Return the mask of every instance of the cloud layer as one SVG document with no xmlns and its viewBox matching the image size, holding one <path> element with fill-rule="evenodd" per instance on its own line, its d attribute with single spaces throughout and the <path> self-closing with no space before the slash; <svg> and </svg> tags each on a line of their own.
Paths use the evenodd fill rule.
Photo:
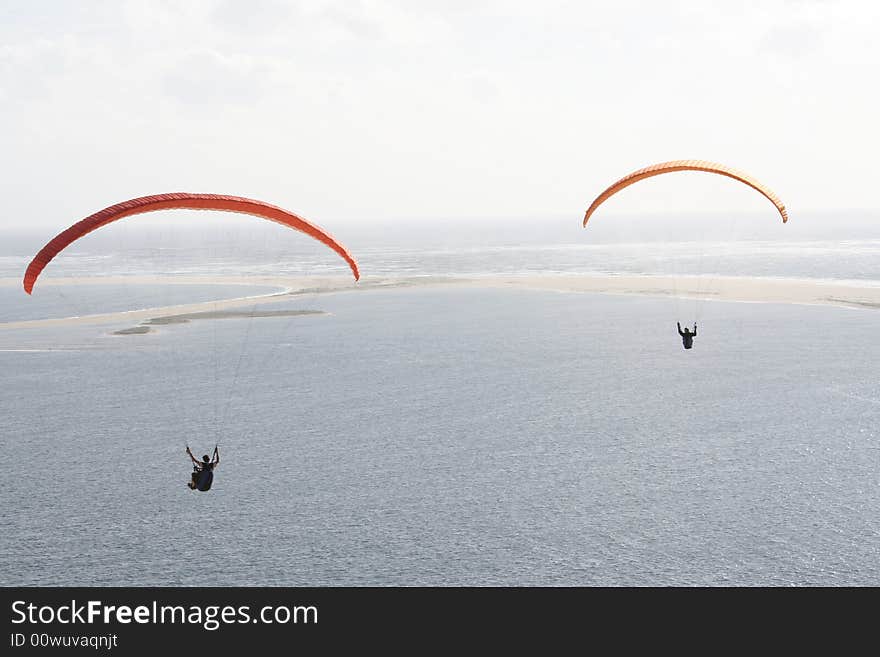
<svg viewBox="0 0 880 657">
<path fill-rule="evenodd" d="M 572 214 L 575 221 L 593 195 L 626 172 L 652 162 L 688 158 L 714 159 L 747 170 L 769 183 L 794 211 L 876 207 L 874 156 L 880 146 L 880 92 L 874 79 L 880 54 L 873 30 L 880 20 L 876 2 L 666 3 L 318 1 L 200 1 L 187 3 L 128 1 L 10 3 L 0 8 L 0 120 L 3 126 L 3 226 L 74 218 L 127 197 L 169 191 L 209 191 L 260 197 L 320 219 L 367 221 L 381 217 Z M 621 195 L 611 212 L 763 208 L 760 200 L 726 180 L 650 181 L 641 195 Z"/>
</svg>

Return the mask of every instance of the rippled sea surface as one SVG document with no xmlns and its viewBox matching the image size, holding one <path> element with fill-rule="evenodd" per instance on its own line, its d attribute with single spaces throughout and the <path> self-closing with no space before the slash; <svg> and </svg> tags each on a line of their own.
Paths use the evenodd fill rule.
<svg viewBox="0 0 880 657">
<path fill-rule="evenodd" d="M 532 219 L 459 222 L 413 221 L 384 225 L 343 225 L 335 234 L 357 257 L 365 276 L 471 276 L 549 273 L 715 275 L 833 279 L 880 283 L 880 216 L 851 216 L 837 213 L 809 216 L 794 213 L 787 226 L 778 221 L 778 216 L 635 217 L 599 217 L 584 230 L 577 217 L 537 217 Z M 67 249 L 47 268 L 45 276 L 144 275 L 307 275 L 346 274 L 346 265 L 335 255 L 294 231 L 282 230 L 268 222 L 242 220 L 217 227 L 202 218 L 171 214 L 167 225 L 141 229 L 136 223 L 119 222 L 87 236 Z M 0 277 L 20 277 L 30 259 L 51 233 L 33 232 L 20 235 L 4 235 L 0 243 Z"/>
<path fill-rule="evenodd" d="M 880 382 L 880 314 L 869 309 L 707 302 L 694 350 L 682 350 L 669 299 L 426 286 L 294 298 L 271 309 L 318 309 L 327 315 L 205 321 L 166 326 L 146 335 L 112 335 L 130 323 L 0 330 L 0 585 L 390 585 L 394 584 L 611 585 L 880 585 Z M 211 493 L 191 493 L 184 445 L 207 454 L 217 441 L 223 456 Z M 103 289 L 98 304 L 118 304 L 131 288 Z M 0 296 L 7 316 L 22 315 L 19 297 Z M 200 301 L 205 290 L 179 288 L 177 293 Z"/>
</svg>

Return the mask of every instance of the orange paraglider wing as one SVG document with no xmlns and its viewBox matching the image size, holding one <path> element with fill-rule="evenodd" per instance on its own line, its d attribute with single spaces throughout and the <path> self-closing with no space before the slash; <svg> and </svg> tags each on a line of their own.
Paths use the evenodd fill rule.
<svg viewBox="0 0 880 657">
<path fill-rule="evenodd" d="M 38 277 L 47 264 L 66 247 L 84 235 L 125 217 L 159 210 L 182 209 L 225 211 L 252 215 L 263 218 L 300 231 L 320 241 L 338 253 L 348 264 L 356 280 L 359 280 L 359 269 L 356 261 L 344 246 L 323 229 L 301 217 L 284 209 L 259 201 L 241 197 L 211 194 L 170 193 L 143 197 L 122 202 L 104 209 L 83 219 L 59 234 L 44 246 L 29 264 L 23 279 L 24 290 L 30 295 Z"/>
<path fill-rule="evenodd" d="M 605 190 L 592 202 L 584 216 L 583 224 L 585 228 L 589 219 L 599 206 L 616 193 L 629 186 L 644 179 L 663 174 L 679 171 L 700 171 L 727 176 L 748 185 L 759 192 L 774 204 L 781 215 L 784 223 L 788 220 L 787 211 L 779 198 L 767 187 L 755 179 L 742 172 L 724 165 L 700 160 L 678 160 L 653 165 L 636 171 L 619 180 Z"/>
</svg>

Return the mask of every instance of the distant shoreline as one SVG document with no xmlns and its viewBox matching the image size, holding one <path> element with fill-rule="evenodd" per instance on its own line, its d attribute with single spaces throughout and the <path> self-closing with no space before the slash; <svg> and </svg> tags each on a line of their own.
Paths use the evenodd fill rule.
<svg viewBox="0 0 880 657">
<path fill-rule="evenodd" d="M 52 278 L 41 283 L 42 287 L 88 285 L 153 285 L 162 284 L 185 285 L 235 285 L 276 288 L 273 292 L 210 301 L 83 316 L 0 322 L 0 329 L 35 328 L 78 324 L 169 323 L 177 317 L 223 318 L 242 314 L 228 312 L 238 308 L 276 303 L 303 294 L 322 294 L 432 285 L 458 286 L 475 288 L 524 289 L 560 292 L 692 298 L 704 298 L 717 301 L 837 306 L 864 309 L 880 309 L 880 282 L 841 282 L 813 279 L 795 279 L 740 277 L 675 277 L 656 275 L 493 275 L 474 277 L 434 276 L 404 277 L 366 277 L 356 284 L 347 276 L 307 277 L 165 276 Z M 22 284 L 19 279 L 1 278 L 0 287 Z M 129 330 L 127 334 L 144 333 L 140 330 Z"/>
<path fill-rule="evenodd" d="M 545 276 L 497 276 L 471 283 L 487 287 L 544 290 L 561 292 L 651 296 L 686 298 L 703 298 L 714 301 L 808 305 L 827 305 L 860 308 L 880 309 L 880 282 L 842 282 L 814 279 L 794 279 L 714 276 L 608 275 L 549 275 Z"/>
</svg>

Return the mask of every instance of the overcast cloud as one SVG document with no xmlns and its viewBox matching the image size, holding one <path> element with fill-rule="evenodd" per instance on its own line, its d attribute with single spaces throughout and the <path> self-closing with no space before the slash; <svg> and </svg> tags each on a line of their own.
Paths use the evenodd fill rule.
<svg viewBox="0 0 880 657">
<path fill-rule="evenodd" d="M 879 3 L 871 2 L 770 1 L 760 2 L 478 2 L 206 0 L 184 2 L 4 0 L 0 5 L 0 120 L 2 124 L 2 227 L 34 223 L 55 226 L 128 197 L 171 191 L 200 191 L 246 195 L 277 203 L 329 224 L 393 217 L 454 217 L 571 214 L 575 222 L 598 190 L 631 170 L 658 161 L 687 158 L 713 159 L 749 171 L 773 187 L 793 212 L 880 207 L 876 195 L 880 105 Z M 645 183 L 645 194 L 621 194 L 608 212 L 763 208 L 763 198 L 726 180 L 703 175 L 698 182 L 656 179 Z"/>
</svg>

